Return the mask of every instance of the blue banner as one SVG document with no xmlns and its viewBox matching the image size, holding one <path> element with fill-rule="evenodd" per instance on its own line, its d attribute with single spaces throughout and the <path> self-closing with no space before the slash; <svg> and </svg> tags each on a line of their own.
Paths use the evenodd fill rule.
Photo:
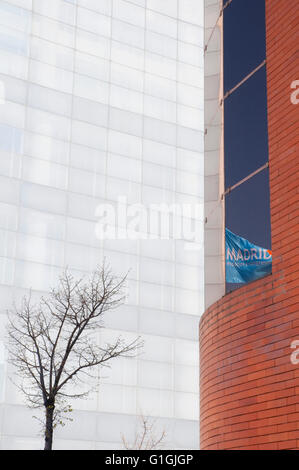
<svg viewBox="0 0 299 470">
<path fill-rule="evenodd" d="M 262 248 L 251 243 L 247 240 L 231 232 L 230 230 L 226 229 L 226 283 L 240 283 L 242 284 L 259 279 L 272 272 L 272 251 Z"/>
</svg>

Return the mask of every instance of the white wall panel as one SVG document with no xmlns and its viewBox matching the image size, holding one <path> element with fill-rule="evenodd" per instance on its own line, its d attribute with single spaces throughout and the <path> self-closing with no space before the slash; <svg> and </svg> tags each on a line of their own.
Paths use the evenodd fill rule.
<svg viewBox="0 0 299 470">
<path fill-rule="evenodd" d="M 175 239 L 173 232 L 167 240 L 98 239 L 96 231 L 98 204 L 109 203 L 117 212 L 119 197 L 127 198 L 128 204 L 143 204 L 146 211 L 153 204 L 203 204 L 204 188 L 204 127 L 203 0 L 36 0 L 0 0 L 0 83 L 1 91 L 0 118 L 0 293 L 3 300 L 0 315 L 0 341 L 4 335 L 5 309 L 33 288 L 34 300 L 55 285 L 63 267 L 67 265 L 77 277 L 87 274 L 106 257 L 116 275 L 128 274 L 125 303 L 118 310 L 109 312 L 99 338 L 103 342 L 111 341 L 120 335 L 131 341 L 140 335 L 145 346 L 137 358 L 117 360 L 100 372 L 101 382 L 99 392 L 86 401 L 74 402 L 74 421 L 55 431 L 55 448 L 60 449 L 116 449 L 121 447 L 121 433 L 133 440 L 140 412 L 155 417 L 159 428 L 167 428 L 167 445 L 173 448 L 190 448 L 198 446 L 198 319 L 204 308 L 203 261 L 204 256 L 202 219 L 197 225 L 199 243 L 196 251 L 190 250 L 183 239 Z M 29 411 L 22 405 L 22 398 L 6 379 L 1 382 L 4 402 L 0 410 L 1 429 L 0 449 L 42 448 L 42 443 Z M 149 224 L 142 227 L 144 237 L 158 234 L 158 228 Z M 219 63 L 217 52 L 209 65 L 212 72 Z M 117 219 L 111 225 L 124 228 L 125 222 Z M 216 150 L 212 147 L 215 135 L 207 142 L 211 153 Z M 212 183 L 208 189 L 212 196 L 216 191 Z M 212 233 L 211 240 L 220 241 Z M 213 175 L 213 164 L 208 171 Z"/>
</svg>

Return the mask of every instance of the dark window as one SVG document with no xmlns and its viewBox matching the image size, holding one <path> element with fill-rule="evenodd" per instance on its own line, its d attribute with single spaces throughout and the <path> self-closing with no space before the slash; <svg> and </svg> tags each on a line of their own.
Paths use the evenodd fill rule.
<svg viewBox="0 0 299 470">
<path fill-rule="evenodd" d="M 228 97 L 225 101 L 224 111 L 225 127 L 225 184 L 226 188 L 231 186 L 239 181 L 260 167 L 268 161 L 267 108 L 266 83 L 266 70 L 264 66 Z"/>
<path fill-rule="evenodd" d="M 271 249 L 270 201 L 269 186 L 269 173 L 268 168 L 264 168 L 254 176 L 249 176 L 263 167 L 268 161 L 267 93 L 266 82 L 266 64 L 260 68 L 234 90 L 230 90 L 235 87 L 260 65 L 266 59 L 265 42 L 265 2 L 261 0 L 234 0 L 224 9 L 224 93 L 231 91 L 224 99 L 224 130 L 225 172 L 225 207 L 226 227 L 234 233 L 263 248 Z M 227 291 L 240 286 L 227 284 Z M 237 183 L 242 183 L 236 187 L 232 188 Z M 245 177 L 247 181 L 242 182 Z"/>
<path fill-rule="evenodd" d="M 266 55 L 265 36 L 265 0 L 232 0 L 231 4 L 224 10 L 224 64 L 225 68 L 224 81 L 224 91 L 225 93 L 240 81 L 263 61 Z"/>
</svg>

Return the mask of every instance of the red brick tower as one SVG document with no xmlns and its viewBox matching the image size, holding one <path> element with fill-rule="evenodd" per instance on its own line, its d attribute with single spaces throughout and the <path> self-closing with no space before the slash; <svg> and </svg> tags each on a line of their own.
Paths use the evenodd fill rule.
<svg viewBox="0 0 299 470">
<path fill-rule="evenodd" d="M 225 296 L 209 308 L 203 316 L 200 325 L 201 391 L 201 449 L 299 449 L 299 365 L 291 363 L 291 343 L 299 338 L 299 148 L 298 126 L 299 106 L 291 96 L 294 91 L 291 86 L 298 78 L 298 36 L 299 10 L 297 0 L 266 0 L 267 81 L 268 95 L 269 151 L 273 274 L 247 285 Z"/>
</svg>

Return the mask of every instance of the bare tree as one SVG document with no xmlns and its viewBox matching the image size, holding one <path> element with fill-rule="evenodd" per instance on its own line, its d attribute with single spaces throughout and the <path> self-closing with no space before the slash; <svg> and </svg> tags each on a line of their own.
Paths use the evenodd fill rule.
<svg viewBox="0 0 299 470">
<path fill-rule="evenodd" d="M 133 442 L 130 445 L 124 435 L 121 436 L 124 447 L 127 450 L 160 450 L 163 446 L 166 435 L 166 430 L 158 431 L 156 428 L 156 421 L 152 419 L 141 414 L 139 418 L 140 420 L 140 425 L 135 435 Z"/>
<path fill-rule="evenodd" d="M 97 385 L 98 367 L 109 366 L 111 360 L 121 356 L 134 356 L 141 345 L 139 337 L 127 344 L 120 336 L 111 344 L 97 345 L 96 335 L 103 326 L 103 317 L 105 313 L 119 306 L 124 300 L 123 290 L 126 277 L 120 280 L 116 278 L 105 264 L 94 272 L 89 280 L 76 280 L 67 269 L 59 280 L 58 287 L 52 289 L 47 297 L 42 297 L 37 305 L 32 305 L 31 296 L 25 297 L 19 308 L 15 306 L 9 313 L 9 326 L 8 324 L 10 362 L 17 368 L 17 376 L 22 379 L 19 386 L 31 407 L 42 408 L 46 411 L 43 426 L 45 441 L 45 450 L 52 450 L 54 422 L 61 413 L 71 410 L 64 402 L 70 398 L 86 397 Z M 84 391 L 79 388 L 85 386 Z"/>
</svg>

